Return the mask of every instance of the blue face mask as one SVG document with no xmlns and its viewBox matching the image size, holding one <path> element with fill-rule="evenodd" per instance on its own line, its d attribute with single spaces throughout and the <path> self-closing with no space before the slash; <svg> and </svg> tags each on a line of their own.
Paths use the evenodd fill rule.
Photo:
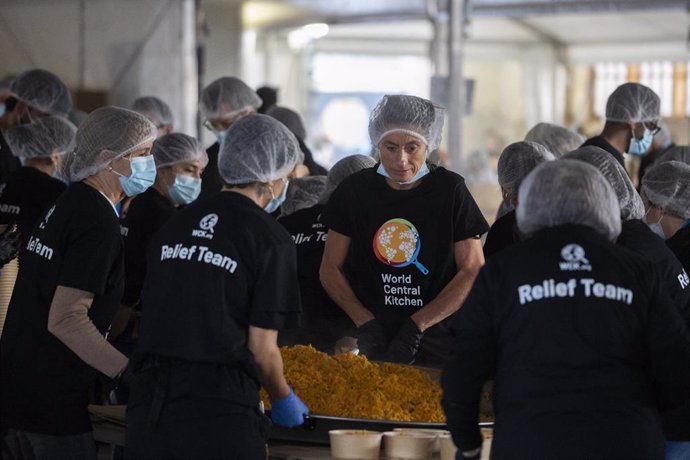
<svg viewBox="0 0 690 460">
<path fill-rule="evenodd" d="M 650 130 L 645 127 L 643 137 L 642 139 L 637 139 L 634 134 L 634 132 L 629 144 L 628 153 L 633 155 L 640 156 L 644 155 L 652 144 L 653 140 L 653 134 Z"/>
<path fill-rule="evenodd" d="M 377 173 L 401 185 L 411 184 L 417 181 L 428 174 L 430 171 L 426 162 L 424 162 L 423 166 L 419 170 L 412 179 L 404 182 L 399 182 L 392 178 L 387 172 L 381 163 L 377 169 Z"/>
<path fill-rule="evenodd" d="M 154 158 L 151 154 L 150 156 L 136 157 L 130 160 L 130 166 L 132 171 L 131 175 L 127 177 L 113 170 L 113 172 L 119 176 L 119 180 L 125 194 L 130 197 L 142 193 L 154 183 L 156 175 L 156 167 Z"/>
<path fill-rule="evenodd" d="M 287 180 L 284 180 L 285 184 L 282 192 L 280 196 L 276 198 L 271 190 L 272 198 L 264 208 L 265 211 L 270 214 L 276 211 L 282 204 L 285 200 L 289 183 Z"/>
<path fill-rule="evenodd" d="M 174 183 L 167 189 L 173 202 L 177 205 L 188 204 L 194 201 L 199 195 L 201 191 L 201 186 L 202 182 L 201 179 L 185 175 L 176 174 Z"/>
</svg>

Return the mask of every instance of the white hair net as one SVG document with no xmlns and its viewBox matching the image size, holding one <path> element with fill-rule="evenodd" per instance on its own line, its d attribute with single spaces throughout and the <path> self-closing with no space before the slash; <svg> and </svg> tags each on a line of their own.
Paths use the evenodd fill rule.
<svg viewBox="0 0 690 460">
<path fill-rule="evenodd" d="M 170 107 L 162 100 L 156 97 L 150 96 L 137 98 L 134 102 L 131 109 L 146 116 L 158 127 L 173 125 L 174 120 Z"/>
<path fill-rule="evenodd" d="M 626 221 L 643 218 L 645 213 L 644 205 L 638 193 L 632 183 L 626 171 L 614 157 L 606 151 L 596 146 L 585 146 L 571 152 L 561 158 L 582 161 L 591 165 L 598 169 L 608 181 L 616 194 L 619 202 L 621 220 Z"/>
<path fill-rule="evenodd" d="M 657 161 L 659 163 L 669 161 L 678 161 L 690 165 L 690 146 L 676 146 L 671 148 L 662 155 Z"/>
<path fill-rule="evenodd" d="M 207 119 L 224 117 L 228 117 L 250 108 L 257 108 L 261 106 L 262 102 L 256 92 L 239 79 L 234 77 L 222 77 L 211 83 L 203 89 L 200 98 L 199 106 L 202 116 Z"/>
<path fill-rule="evenodd" d="M 34 69 L 22 73 L 13 81 L 10 87 L 11 94 L 17 99 L 24 102 L 31 107 L 47 114 L 67 116 L 72 107 L 72 101 L 70 92 L 64 83 L 54 74 L 45 70 L 39 69 Z"/>
<path fill-rule="evenodd" d="M 442 130 L 444 121 L 445 109 L 434 104 L 430 101 L 422 98 L 406 95 L 385 95 L 371 112 L 368 131 L 374 149 L 378 151 L 378 145 L 385 136 L 393 132 L 402 132 L 418 138 L 427 145 L 427 157 L 433 151 L 437 150 L 440 146 Z"/>
<path fill-rule="evenodd" d="M 301 116 L 297 112 L 285 107 L 275 105 L 270 107 L 266 112 L 266 114 L 276 119 L 285 125 L 298 139 L 305 140 L 306 138 L 306 130 Z"/>
<path fill-rule="evenodd" d="M 558 125 L 549 123 L 538 123 L 527 132 L 524 140 L 538 143 L 545 146 L 557 159 L 566 153 L 576 149 L 582 145 L 586 141 L 586 137 L 574 131 Z"/>
<path fill-rule="evenodd" d="M 498 179 L 500 185 L 508 196 L 513 197 L 517 197 L 518 189 L 524 178 L 539 164 L 545 161 L 551 161 L 555 160 L 554 155 L 544 146 L 535 142 L 525 141 L 520 141 L 509 145 L 502 152 L 497 165 Z"/>
<path fill-rule="evenodd" d="M 568 224 L 576 224 L 589 227 L 602 234 L 612 241 L 620 234 L 621 228 L 620 213 L 618 201 L 613 190 L 606 179 L 592 166 L 583 162 L 572 160 L 560 160 L 551 162 L 546 162 L 536 167 L 524 180 L 519 190 L 519 197 L 516 215 L 518 227 L 523 234 L 531 234 L 542 229 Z"/>
<path fill-rule="evenodd" d="M 361 170 L 372 167 L 376 165 L 376 160 L 369 156 L 359 154 L 355 154 L 343 158 L 334 164 L 328 172 L 327 176 L 326 187 L 320 199 L 320 203 L 326 203 L 331 195 L 344 179 Z"/>
<path fill-rule="evenodd" d="M 144 144 L 155 140 L 157 133 L 157 129 L 150 120 L 143 115 L 127 109 L 111 106 L 95 109 L 80 126 L 76 133 L 74 150 L 64 157 L 64 161 L 62 167 L 64 176 L 71 181 L 79 181 L 98 172 L 106 167 L 112 161 L 140 148 Z"/>
<path fill-rule="evenodd" d="M 660 115 L 660 97 L 651 89 L 638 83 L 625 83 L 616 88 L 612 94 L 608 97 L 606 108 L 606 120 L 615 122 L 632 123 L 655 121 L 659 119 Z"/>
<path fill-rule="evenodd" d="M 77 128 L 65 118 L 56 116 L 47 116 L 30 123 L 17 126 L 10 129 L 5 133 L 5 139 L 13 154 L 20 158 L 40 158 L 49 157 L 54 154 L 66 154 L 73 145 L 73 141 Z"/>
<path fill-rule="evenodd" d="M 311 207 L 317 204 L 322 193 L 326 186 L 326 176 L 309 176 L 296 179 L 290 181 L 285 200 L 281 207 L 281 215 L 286 216 L 291 214 L 299 210 Z"/>
<path fill-rule="evenodd" d="M 303 156 L 296 138 L 283 124 L 271 117 L 261 114 L 253 114 L 242 118 L 235 123 L 228 129 L 226 138 L 220 146 L 218 161 L 218 168 L 221 176 L 227 184 L 247 184 L 256 182 L 267 183 L 287 176 L 294 168 Z"/>
<path fill-rule="evenodd" d="M 651 203 L 662 208 L 665 213 L 684 219 L 690 219 L 690 165 L 676 161 L 667 161 L 654 166 L 646 173 L 642 180 L 642 191 Z"/>
<path fill-rule="evenodd" d="M 151 152 L 154 157 L 157 169 L 183 162 L 199 161 L 206 167 L 208 163 L 208 156 L 205 150 L 201 144 L 197 139 L 182 133 L 170 133 L 159 138 L 154 142 Z"/>
</svg>

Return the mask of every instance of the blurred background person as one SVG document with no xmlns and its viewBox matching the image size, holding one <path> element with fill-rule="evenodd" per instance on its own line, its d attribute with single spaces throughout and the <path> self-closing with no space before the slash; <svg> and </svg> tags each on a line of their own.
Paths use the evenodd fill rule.
<svg viewBox="0 0 690 460">
<path fill-rule="evenodd" d="M 89 389 L 97 370 L 111 378 L 118 378 L 126 370 L 127 358 L 111 346 L 105 336 L 123 292 L 123 247 L 114 205 L 126 195 L 139 194 L 154 182 L 155 165 L 149 151 L 156 136 L 156 127 L 139 113 L 115 107 L 105 107 L 93 111 L 77 131 L 74 150 L 64 158 L 63 171 L 72 183 L 33 229 L 28 243 L 20 255 L 21 265 L 0 344 L 0 362 L 3 456 L 8 448 L 12 458 L 97 458 L 91 423 L 87 410 Z"/>
<path fill-rule="evenodd" d="M 674 146 L 668 150 L 658 159 L 657 163 L 665 162 L 670 161 L 677 161 L 685 164 L 690 166 L 690 146 Z"/>
<path fill-rule="evenodd" d="M 296 112 L 285 107 L 273 105 L 264 113 L 278 120 L 282 123 L 295 135 L 298 140 L 301 150 L 304 154 L 304 164 L 308 169 L 308 174 L 314 176 L 319 175 L 326 176 L 327 170 L 315 162 L 311 151 L 307 146 L 305 142 L 307 135 L 302 117 Z"/>
<path fill-rule="evenodd" d="M 636 156 L 644 156 L 651 147 L 654 136 L 659 132 L 660 108 L 660 100 L 658 95 L 651 89 L 639 83 L 624 83 L 615 89 L 608 98 L 606 106 L 606 122 L 601 134 L 587 140 L 582 146 L 592 145 L 603 149 L 613 155 L 620 164 L 625 167 L 624 153 Z"/>
<path fill-rule="evenodd" d="M 584 143 L 586 138 L 582 135 L 572 130 L 555 124 L 542 122 L 537 124 L 529 130 L 525 136 L 524 140 L 538 143 L 544 146 L 558 159 L 566 153 L 576 149 Z"/>
<path fill-rule="evenodd" d="M 161 137 L 174 131 L 174 118 L 171 109 L 164 101 L 159 98 L 151 96 L 144 96 L 136 99 L 132 105 L 132 110 L 142 114 L 154 123 L 158 130 L 158 137 Z"/>
<path fill-rule="evenodd" d="M 518 203 L 518 189 L 523 179 L 538 165 L 545 161 L 552 161 L 556 158 L 544 145 L 530 141 L 522 141 L 511 144 L 504 149 L 499 158 L 497 169 L 499 183 L 506 212 L 495 221 L 487 235 L 483 249 L 486 259 L 502 249 L 520 241 L 520 235 L 516 225 L 515 210 Z"/>
<path fill-rule="evenodd" d="M 323 182 L 324 176 L 315 176 L 291 181 L 287 199 L 283 206 L 284 213 L 278 220 L 290 234 L 296 246 L 299 282 L 302 304 L 302 321 L 299 328 L 281 331 L 278 342 L 282 345 L 309 344 L 322 351 L 333 353 L 337 341 L 347 335 L 351 335 L 353 327 L 352 321 L 338 305 L 333 302 L 324 289 L 319 279 L 319 271 L 325 246 L 328 229 L 320 217 L 330 196 L 342 181 L 354 173 L 374 166 L 376 162 L 372 157 L 361 155 L 352 155 L 339 160 L 331 169 Z M 298 195 L 306 197 L 297 206 L 290 203 L 290 194 L 298 180 L 311 185 Z M 292 208 L 301 207 L 303 202 L 312 204 L 292 212 Z"/>
<path fill-rule="evenodd" d="M 227 141 L 221 144 L 218 167 L 226 184 L 222 192 L 193 204 L 173 217 L 151 242 L 147 260 L 148 271 L 142 297 L 143 308 L 140 340 L 133 360 L 134 378 L 127 410 L 126 457 L 154 459 L 185 458 L 265 458 L 270 424 L 260 410 L 259 388 L 262 384 L 271 398 L 271 419 L 278 425 L 290 427 L 303 424 L 308 410 L 288 385 L 283 374 L 283 362 L 277 343 L 278 330 L 299 325 L 300 303 L 294 245 L 289 235 L 268 213 L 269 205 L 281 196 L 300 154 L 296 139 L 283 125 L 268 116 L 257 114 L 242 118 L 229 129 Z"/>
<path fill-rule="evenodd" d="M 442 378 L 443 404 L 449 428 L 463 457 L 479 458 L 482 440 L 478 424 L 478 407 L 483 382 L 495 378 L 493 403 L 496 417 L 491 456 L 511 459 L 664 458 L 665 440 L 657 411 L 685 404 L 690 397 L 690 335 L 647 261 L 613 243 L 621 229 L 619 202 L 605 178 L 591 165 L 566 159 L 541 164 L 530 173 L 520 186 L 517 223 L 526 240 L 492 257 L 482 269 L 467 300 L 453 321 L 453 348 Z"/>
<path fill-rule="evenodd" d="M 214 134 L 217 141 L 206 150 L 209 160 L 209 164 L 202 176 L 202 188 L 201 197 L 204 198 L 220 191 L 224 183 L 218 171 L 217 163 L 219 148 L 226 136 L 226 132 L 232 124 L 248 114 L 255 113 L 262 102 L 258 95 L 240 79 L 233 77 L 222 77 L 212 82 L 202 90 L 199 100 L 199 108 L 204 126 Z"/>
<path fill-rule="evenodd" d="M 344 180 L 330 197 L 322 216 L 329 230 L 320 271 L 321 282 L 330 296 L 348 315 L 356 326 L 359 351 L 369 358 L 439 367 L 446 360 L 449 343 L 446 319 L 460 308 L 484 259 L 479 237 L 488 230 L 488 226 L 461 176 L 442 168 L 427 164 L 429 153 L 439 147 L 445 110 L 422 98 L 402 95 L 389 95 L 382 98 L 370 115 L 369 132 L 372 144 L 379 151 L 380 165 L 354 174 Z"/>
<path fill-rule="evenodd" d="M 665 153 L 675 146 L 668 126 L 665 122 L 660 120 L 658 125 L 659 129 L 658 133 L 654 136 L 652 144 L 647 154 L 646 154 L 641 157 L 638 175 L 638 184 L 641 184 L 641 181 L 647 169 L 654 165 Z"/>
<path fill-rule="evenodd" d="M 67 116 L 72 107 L 71 95 L 65 84 L 53 73 L 40 69 L 34 69 L 22 73 L 13 80 L 10 86 L 10 97 L 5 100 L 6 111 L 0 118 L 0 184 L 5 183 L 8 179 L 10 173 L 19 168 L 20 164 L 17 158 L 13 155 L 5 140 L 4 134 L 7 129 L 18 125 L 30 123 L 39 118 L 50 115 Z"/>
<path fill-rule="evenodd" d="M 278 96 L 279 90 L 276 88 L 268 86 L 262 86 L 256 90 L 256 94 L 258 95 L 261 100 L 261 104 L 257 111 L 258 113 L 267 114 L 267 110 L 278 103 Z"/>
</svg>

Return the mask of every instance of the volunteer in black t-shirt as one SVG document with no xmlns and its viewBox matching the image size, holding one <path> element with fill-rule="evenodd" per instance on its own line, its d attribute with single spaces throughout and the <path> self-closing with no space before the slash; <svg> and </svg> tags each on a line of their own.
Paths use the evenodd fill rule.
<svg viewBox="0 0 690 460">
<path fill-rule="evenodd" d="M 249 114 L 256 112 L 257 108 L 261 106 L 262 102 L 256 92 L 239 79 L 235 77 L 221 77 L 211 83 L 202 90 L 199 103 L 199 109 L 204 121 L 204 126 L 215 135 L 217 141 L 206 150 L 210 162 L 202 175 L 202 184 L 201 199 L 205 198 L 220 191 L 224 183 L 217 167 L 220 147 L 226 137 L 227 131 L 236 121 Z"/>
<path fill-rule="evenodd" d="M 535 142 L 521 141 L 512 144 L 505 148 L 501 154 L 497 166 L 498 180 L 503 196 L 503 202 L 513 209 L 497 219 L 491 227 L 487 235 L 483 249 L 485 258 L 488 258 L 502 249 L 520 241 L 520 235 L 516 223 L 514 210 L 517 205 L 518 190 L 521 182 L 534 167 L 545 161 L 552 161 L 556 158 L 546 147 Z"/>
<path fill-rule="evenodd" d="M 282 124 L 266 115 L 250 115 L 239 120 L 228 130 L 228 141 L 221 145 L 218 167 L 226 183 L 222 192 L 206 200 L 200 200 L 180 212 L 165 225 L 150 244 L 147 257 L 148 272 L 142 295 L 143 308 L 139 342 L 133 359 L 134 379 L 128 402 L 126 458 L 264 458 L 270 422 L 259 412 L 259 384 L 263 385 L 272 400 L 273 423 L 286 426 L 301 425 L 308 410 L 288 385 L 282 372 L 283 364 L 277 342 L 278 329 L 299 325 L 300 304 L 294 246 L 289 235 L 270 215 L 284 199 L 288 176 L 297 162 L 299 152 L 296 139 Z"/>
<path fill-rule="evenodd" d="M 127 366 L 127 359 L 110 345 L 104 337 L 121 296 L 123 284 L 122 246 L 115 206 L 124 196 L 139 193 L 152 184 L 155 176 L 155 165 L 149 152 L 156 133 L 155 127 L 143 116 L 125 109 L 106 107 L 92 112 L 77 131 L 74 150 L 63 157 L 63 171 L 72 184 L 40 219 L 20 255 L 21 265 L 0 344 L 3 457 L 7 448 L 11 457 L 30 458 L 96 458 L 91 422 L 87 411 L 88 393 L 95 369 L 112 378 L 118 377 Z"/>
<path fill-rule="evenodd" d="M 479 236 L 488 230 L 488 226 L 460 176 L 441 167 L 432 167 L 425 161 L 430 152 L 439 147 L 444 111 L 427 100 L 411 96 L 384 96 L 370 116 L 369 131 L 372 143 L 380 152 L 381 162 L 378 167 L 361 171 L 346 179 L 331 196 L 322 217 L 329 231 L 320 272 L 324 287 L 334 301 L 347 313 L 358 328 L 358 348 L 370 358 L 435 366 L 441 364 L 447 355 L 447 331 L 443 321 L 460 308 L 484 259 Z"/>
<path fill-rule="evenodd" d="M 201 175 L 208 162 L 208 156 L 197 139 L 181 133 L 172 133 L 159 138 L 154 142 L 151 152 L 155 160 L 157 171 L 155 183 L 143 193 L 134 198 L 125 217 L 121 220 L 120 227 L 125 246 L 125 285 L 121 308 L 114 320 L 109 339 L 116 340 L 125 327 L 136 329 L 136 312 L 134 308 L 139 302 L 146 271 L 146 250 L 155 233 L 173 216 L 177 207 L 190 204 L 198 197 L 201 190 Z M 129 355 L 137 331 L 131 330 L 117 341 L 118 348 Z"/>
<path fill-rule="evenodd" d="M 332 353 L 338 340 L 349 334 L 353 326 L 352 321 L 331 299 L 324 290 L 319 279 L 319 270 L 324 250 L 328 229 L 321 220 L 321 215 L 327 201 L 334 190 L 345 178 L 362 169 L 374 166 L 376 162 L 372 157 L 361 155 L 352 155 L 339 160 L 330 170 L 326 178 L 325 189 L 321 195 L 314 197 L 318 203 L 306 208 L 290 212 L 295 205 L 290 205 L 291 192 L 294 188 L 294 181 L 318 182 L 320 176 L 313 176 L 291 181 L 287 199 L 281 208 L 284 214 L 278 220 L 290 233 L 297 249 L 297 260 L 302 306 L 302 323 L 299 328 L 279 334 L 279 344 L 310 344 L 321 351 Z"/>
<path fill-rule="evenodd" d="M 517 214 L 518 224 L 528 239 L 493 256 L 481 271 L 465 304 L 453 320 L 453 348 L 442 378 L 444 411 L 456 445 L 466 458 L 479 458 L 482 441 L 478 426 L 478 409 L 482 385 L 487 379 L 495 379 L 493 402 L 496 418 L 491 452 L 494 458 L 537 459 L 627 458 L 663 459 L 665 442 L 657 411 L 683 404 L 690 398 L 690 337 L 654 271 L 649 271 L 647 261 L 611 242 L 620 232 L 619 207 L 611 187 L 593 166 L 570 159 L 540 164 L 521 184 Z"/>
</svg>

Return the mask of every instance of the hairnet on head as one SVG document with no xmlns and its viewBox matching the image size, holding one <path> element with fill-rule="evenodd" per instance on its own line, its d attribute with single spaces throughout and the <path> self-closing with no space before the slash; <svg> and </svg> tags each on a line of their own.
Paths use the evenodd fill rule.
<svg viewBox="0 0 690 460">
<path fill-rule="evenodd" d="M 63 167 L 63 174 L 71 181 L 79 181 L 104 169 L 110 162 L 138 149 L 143 145 L 154 140 L 157 134 L 157 129 L 150 120 L 143 115 L 127 109 L 112 106 L 108 106 L 93 110 L 78 129 L 75 138 L 75 147 L 69 154 L 64 157 Z"/>
<path fill-rule="evenodd" d="M 592 166 L 583 162 L 565 159 L 557 161 L 547 162 L 536 167 L 524 180 L 519 190 L 519 196 L 516 214 L 519 230 L 527 235 L 546 228 L 568 224 L 576 224 L 589 227 L 605 236 L 610 240 L 614 240 L 620 233 L 621 229 L 620 213 L 618 201 L 613 190 L 606 179 Z"/>
<path fill-rule="evenodd" d="M 320 199 L 320 203 L 326 203 L 331 195 L 344 179 L 357 172 L 364 169 L 376 166 L 376 160 L 369 156 L 359 154 L 355 154 L 343 158 L 334 164 L 328 172 L 327 176 L 326 187 Z"/>
<path fill-rule="evenodd" d="M 614 191 L 618 199 L 620 210 L 620 217 L 622 221 L 626 221 L 643 218 L 645 213 L 644 205 L 638 193 L 634 187 L 626 171 L 610 153 L 596 146 L 585 146 L 571 152 L 561 158 L 582 161 L 591 165 L 598 169 L 610 184 Z"/>
<path fill-rule="evenodd" d="M 28 124 L 19 125 L 8 130 L 5 134 L 6 141 L 14 155 L 20 158 L 38 158 L 49 157 L 54 154 L 64 154 L 68 152 L 72 145 L 77 128 L 65 118 L 56 116 L 47 116 Z"/>
<path fill-rule="evenodd" d="M 690 219 L 690 165 L 676 161 L 667 161 L 654 166 L 646 173 L 642 179 L 642 191 L 652 204 L 662 208 L 665 213 L 684 219 Z"/>
<path fill-rule="evenodd" d="M 22 101 L 33 108 L 47 114 L 66 116 L 72 107 L 72 100 L 71 95 L 66 85 L 54 74 L 45 70 L 39 69 L 34 69 L 22 73 L 13 81 L 10 87 L 11 94 L 18 100 Z"/>
<path fill-rule="evenodd" d="M 678 161 L 690 165 L 690 146 L 676 146 L 671 148 L 662 155 L 656 162 L 659 163 L 669 161 Z"/>
<path fill-rule="evenodd" d="M 173 125 L 174 122 L 172 112 L 169 106 L 159 98 L 151 96 L 136 98 L 131 109 L 146 116 L 158 127 Z"/>
<path fill-rule="evenodd" d="M 226 138 L 220 146 L 218 161 L 219 172 L 226 184 L 247 184 L 256 182 L 267 183 L 286 176 L 293 170 L 303 156 L 296 138 L 283 124 L 271 117 L 261 114 L 253 114 L 242 118 L 236 122 L 228 129 Z"/>
<path fill-rule="evenodd" d="M 296 179 L 290 181 L 285 200 L 281 207 L 281 215 L 286 216 L 302 209 L 308 208 L 317 204 L 322 193 L 326 186 L 326 176 L 309 176 Z"/>
<path fill-rule="evenodd" d="M 306 138 L 306 130 L 301 116 L 296 112 L 288 108 L 274 105 L 269 108 L 266 112 L 266 114 L 276 119 L 285 125 L 298 139 L 305 140 Z"/>
<path fill-rule="evenodd" d="M 606 111 L 606 120 L 615 122 L 632 123 L 655 121 L 659 119 L 660 115 L 660 98 L 652 89 L 638 83 L 625 83 L 616 88 L 607 100 Z"/>
<path fill-rule="evenodd" d="M 553 161 L 556 157 L 544 146 L 535 142 L 522 141 L 511 144 L 503 150 L 499 159 L 497 168 L 498 172 L 498 180 L 500 185 L 508 196 L 513 197 L 517 197 L 518 189 L 524 178 L 539 164 L 545 161 Z"/>
<path fill-rule="evenodd" d="M 430 101 L 422 98 L 406 95 L 386 95 L 378 103 L 370 115 L 368 131 L 373 147 L 377 149 L 382 139 L 390 133 L 401 132 L 419 138 L 427 145 L 427 154 L 438 149 L 440 145 L 445 113 L 445 109 L 434 104 Z"/>
<path fill-rule="evenodd" d="M 544 146 L 557 158 L 559 158 L 566 153 L 576 149 L 584 143 L 586 138 L 582 135 L 564 127 L 555 124 L 547 123 L 538 123 L 527 132 L 524 140 L 538 143 Z"/>
<path fill-rule="evenodd" d="M 199 108 L 202 116 L 206 119 L 229 117 L 249 108 L 257 108 L 261 106 L 262 102 L 258 95 L 240 79 L 233 77 L 223 77 L 214 81 L 204 88 L 200 96 Z"/>
<path fill-rule="evenodd" d="M 197 139 L 182 133 L 170 133 L 159 138 L 154 142 L 151 152 L 154 157 L 157 168 L 160 168 L 184 162 L 200 161 L 205 169 L 209 161 L 206 151 Z"/>
</svg>

